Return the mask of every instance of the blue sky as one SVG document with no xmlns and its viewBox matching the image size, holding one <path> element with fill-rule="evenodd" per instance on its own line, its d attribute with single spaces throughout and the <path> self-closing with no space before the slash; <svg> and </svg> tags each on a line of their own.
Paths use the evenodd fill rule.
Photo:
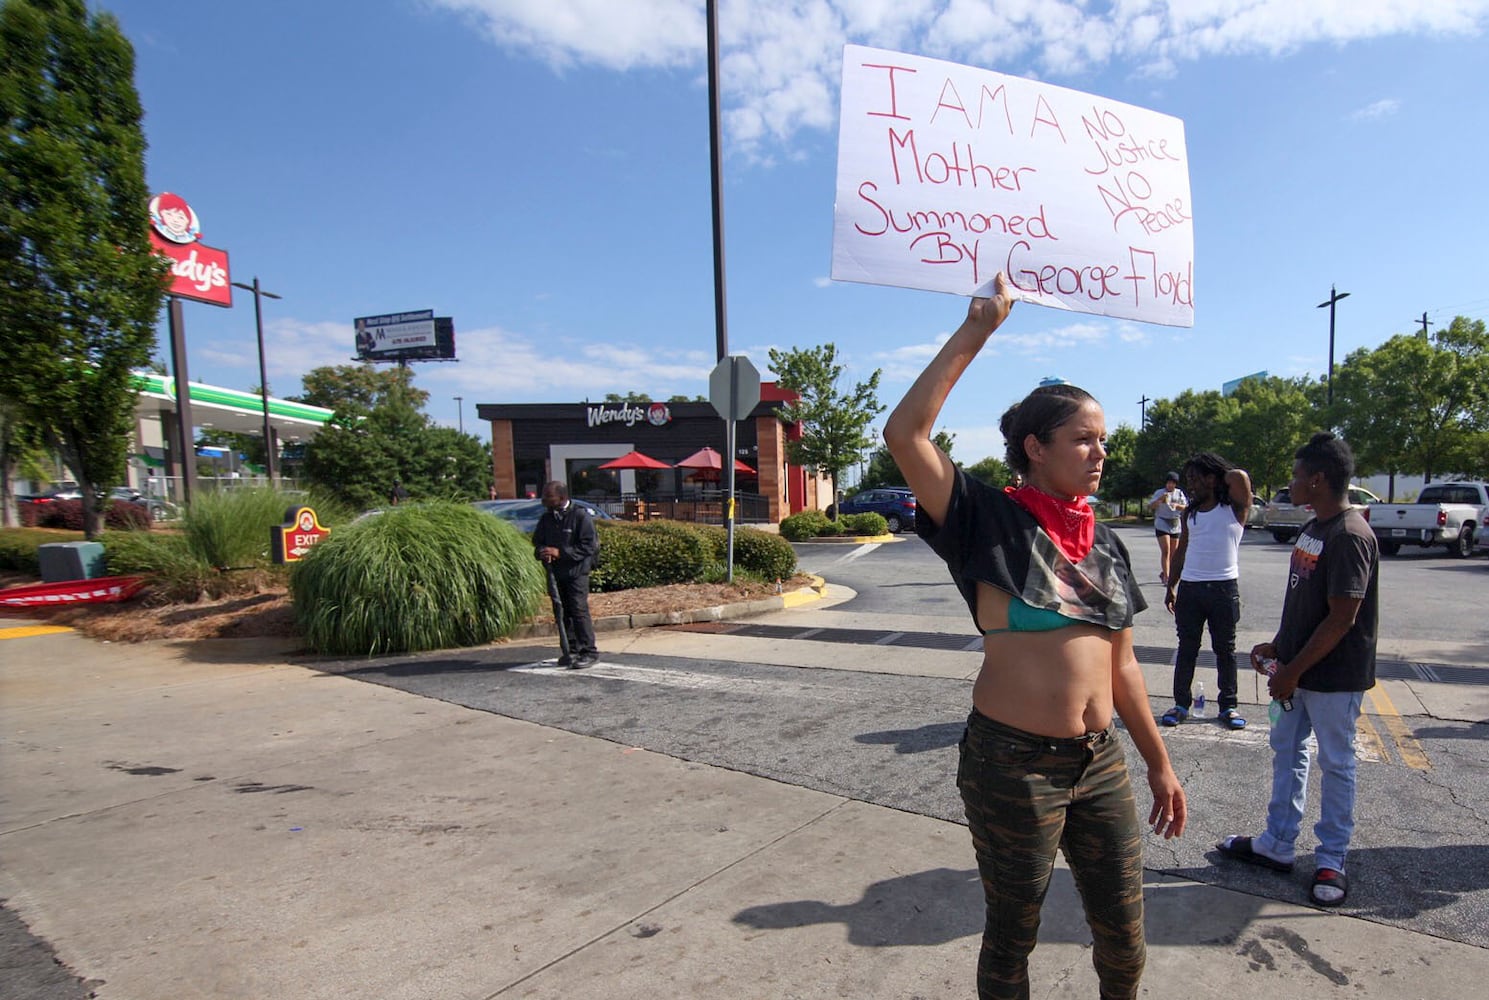
<svg viewBox="0 0 1489 1000">
<path fill-rule="evenodd" d="M 1109 426 L 1139 423 L 1139 397 L 1166 398 L 1263 369 L 1277 375 L 1321 374 L 1327 368 L 1329 287 L 1351 294 L 1338 307 L 1335 359 L 1415 326 L 1489 314 L 1483 235 L 1489 223 L 1489 111 L 1482 67 L 1489 61 L 1489 0 L 1091 0 L 719 0 L 725 144 L 724 194 L 729 346 L 768 373 L 767 350 L 835 342 L 853 380 L 882 368 L 881 401 L 891 407 L 961 318 L 966 301 L 952 295 L 829 281 L 842 44 L 875 45 L 1031 77 L 1183 118 L 1194 208 L 1196 325 L 1182 330 L 1020 305 L 950 398 L 940 423 L 958 436 L 954 456 L 970 462 L 1003 451 L 996 421 L 1005 407 L 1051 373 L 1087 387 L 1105 404 Z M 715 356 L 704 0 L 260 0 L 252 5 L 100 0 L 134 43 L 147 132 L 149 186 L 186 196 L 201 220 L 203 242 L 229 251 L 233 276 L 284 296 L 264 303 L 269 381 L 276 396 L 298 392 L 306 370 L 350 360 L 354 316 L 429 308 L 455 319 L 460 362 L 416 367 L 434 419 L 487 436 L 474 415 L 478 402 L 569 402 L 616 392 L 703 395 Z M 188 371 L 193 379 L 245 390 L 259 383 L 251 296 L 237 291 L 231 311 L 187 302 Z"/>
</svg>

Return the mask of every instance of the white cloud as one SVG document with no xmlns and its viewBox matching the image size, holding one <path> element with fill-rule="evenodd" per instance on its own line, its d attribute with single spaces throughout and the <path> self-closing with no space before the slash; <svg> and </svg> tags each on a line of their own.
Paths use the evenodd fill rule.
<svg viewBox="0 0 1489 1000">
<path fill-rule="evenodd" d="M 995 425 L 947 426 L 947 430 L 955 436 L 951 454 L 957 461 L 968 465 L 972 465 L 988 457 L 1004 458 L 1006 444 L 1000 429 Z"/>
<path fill-rule="evenodd" d="M 1281 55 L 1312 44 L 1341 44 L 1394 35 L 1479 34 L 1489 20 L 1489 0 L 1141 0 L 1116 0 L 1100 10 L 1081 0 L 771 0 L 720 3 L 721 78 L 728 138 L 734 150 L 762 162 L 792 153 L 791 137 L 802 130 L 831 131 L 835 123 L 842 45 L 850 42 L 904 50 L 1014 72 L 1051 77 L 1074 74 L 1130 59 L 1134 75 L 1165 76 L 1179 62 L 1210 56 L 1246 54 Z M 591 65 L 620 71 L 681 69 L 701 76 L 706 50 L 704 0 L 424 0 L 431 6 L 457 12 L 501 48 L 542 60 L 559 73 L 574 65 Z"/>
<path fill-rule="evenodd" d="M 1350 119 L 1358 121 L 1371 121 L 1393 116 L 1401 108 L 1401 102 L 1396 99 L 1381 99 L 1351 113 Z"/>
<path fill-rule="evenodd" d="M 468 403 L 495 402 L 547 402 L 602 398 L 608 392 L 635 390 L 662 399 L 675 394 L 696 395 L 707 391 L 707 377 L 715 362 L 711 354 L 701 351 L 657 352 L 640 344 L 582 343 L 563 344 L 564 363 L 554 364 L 554 344 L 547 339 L 492 327 L 461 332 L 457 342 L 459 362 L 419 364 L 416 384 L 436 397 L 462 395 Z M 266 322 L 265 354 L 270 384 L 276 396 L 300 393 L 303 375 L 311 369 L 353 363 L 351 329 L 345 321 L 306 321 L 283 318 Z M 229 350 L 230 344 L 208 343 L 199 355 L 217 366 L 234 366 L 256 372 L 257 353 Z"/>
</svg>

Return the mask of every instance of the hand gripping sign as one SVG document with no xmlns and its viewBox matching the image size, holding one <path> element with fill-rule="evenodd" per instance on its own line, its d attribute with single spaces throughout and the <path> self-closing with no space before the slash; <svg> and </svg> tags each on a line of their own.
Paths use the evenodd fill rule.
<svg viewBox="0 0 1489 1000">
<path fill-rule="evenodd" d="M 1175 326 L 1193 326 L 1193 227 L 1183 122 L 1167 115 L 1048 84 L 957 64 L 878 49 L 847 45 L 844 59 L 832 278 L 973 295 L 987 295 L 996 272 L 1004 272 L 1019 300 L 1058 308 Z"/>
</svg>

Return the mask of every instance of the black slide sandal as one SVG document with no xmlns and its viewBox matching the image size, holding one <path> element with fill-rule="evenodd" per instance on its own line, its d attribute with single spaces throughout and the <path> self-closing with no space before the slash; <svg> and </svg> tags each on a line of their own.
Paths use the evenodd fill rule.
<svg viewBox="0 0 1489 1000">
<path fill-rule="evenodd" d="M 1231 836 L 1217 843 L 1216 847 L 1222 854 L 1253 865 L 1284 873 L 1290 872 L 1294 866 L 1290 863 L 1281 862 L 1256 852 L 1253 848 L 1253 838 L 1244 836 Z"/>
</svg>

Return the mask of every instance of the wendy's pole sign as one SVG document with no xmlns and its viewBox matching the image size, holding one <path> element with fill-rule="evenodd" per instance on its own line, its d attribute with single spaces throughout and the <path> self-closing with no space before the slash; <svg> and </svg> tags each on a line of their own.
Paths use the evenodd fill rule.
<svg viewBox="0 0 1489 1000">
<path fill-rule="evenodd" d="M 227 252 L 199 243 L 200 225 L 196 213 L 181 196 L 163 191 L 149 202 L 150 241 L 156 251 L 171 261 L 171 274 L 168 289 L 168 320 L 177 405 L 177 434 L 168 436 L 180 457 L 183 492 L 180 500 L 189 502 L 195 487 L 194 423 L 190 403 L 189 378 L 181 300 L 186 299 L 231 308 L 231 287 Z"/>
<path fill-rule="evenodd" d="M 1176 326 L 1193 326 L 1193 226 L 1183 122 L 1167 115 L 1048 84 L 957 64 L 884 50 L 847 45 L 844 58 L 832 278 L 964 294 L 988 294 L 995 274 L 1002 270 L 1020 300 L 1063 309 Z"/>
<path fill-rule="evenodd" d="M 169 192 L 163 192 L 153 197 L 148 205 L 151 227 L 149 234 L 153 248 L 172 262 L 169 294 L 224 307 L 232 307 L 230 276 L 227 252 L 200 243 L 200 225 L 196 214 L 182 197 Z"/>
</svg>

